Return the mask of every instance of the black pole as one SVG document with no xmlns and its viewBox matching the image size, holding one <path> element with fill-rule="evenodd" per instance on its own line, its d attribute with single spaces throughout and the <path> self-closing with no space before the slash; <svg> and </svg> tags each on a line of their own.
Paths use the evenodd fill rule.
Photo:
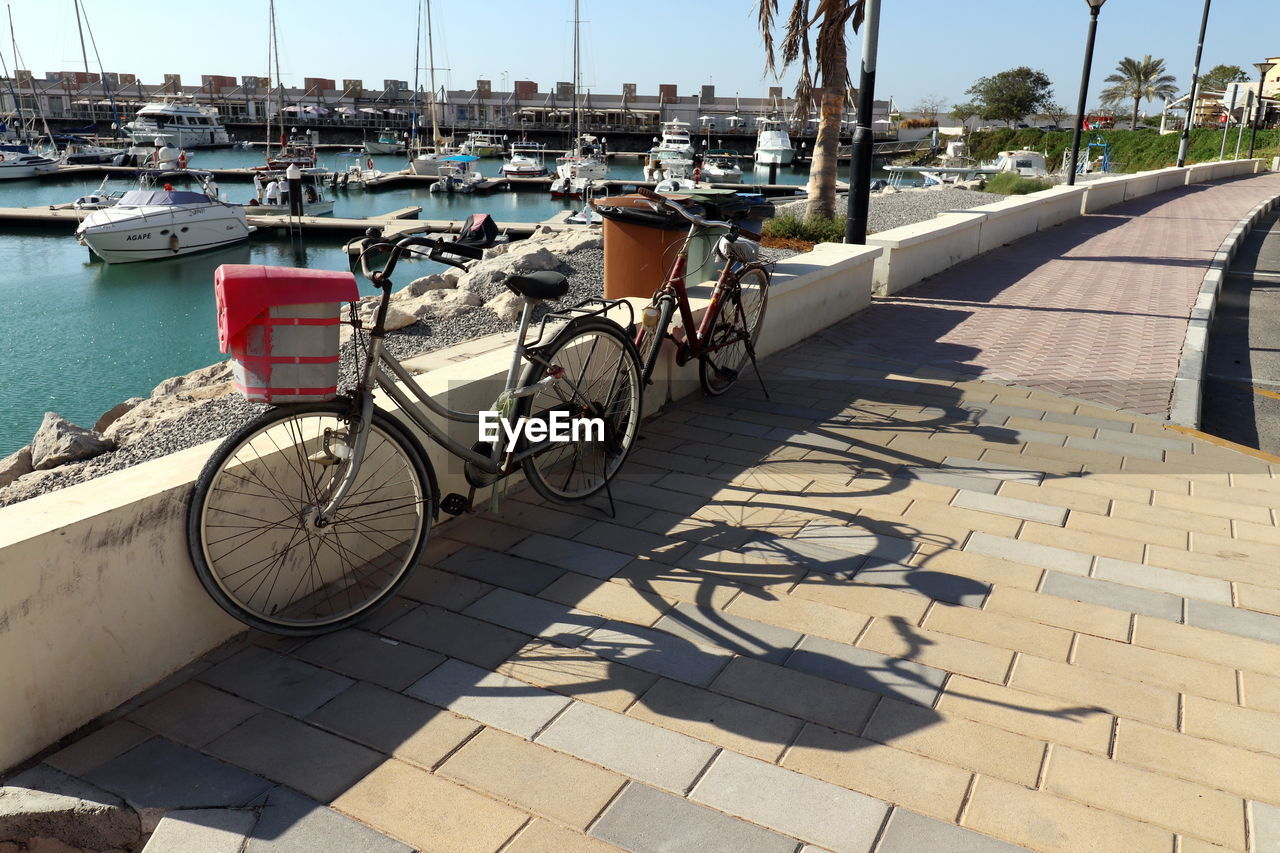
<svg viewBox="0 0 1280 853">
<path fill-rule="evenodd" d="M 1266 74 L 1274 67 L 1274 63 L 1254 63 L 1259 72 L 1259 85 L 1257 110 L 1251 125 L 1251 134 L 1248 158 L 1253 159 L 1256 133 L 1266 115 L 1266 108 L 1263 99 L 1263 90 Z"/>
<path fill-rule="evenodd" d="M 1197 89 L 1198 83 L 1198 71 L 1201 58 L 1210 6 L 1210 0 L 1205 0 L 1190 89 L 1190 102 L 1188 108 L 1187 118 L 1180 138 L 1179 149 L 1176 166 L 1180 167 L 1184 166 L 1189 145 L 1189 133 L 1194 117 L 1198 99 Z"/>
<path fill-rule="evenodd" d="M 879 0 L 866 0 L 863 24 L 863 44 L 856 121 L 852 140 L 849 179 L 848 208 L 845 232 L 845 243 L 865 244 L 869 217 L 869 198 L 872 166 L 873 138 L 871 126 L 874 96 L 878 34 Z"/>
<path fill-rule="evenodd" d="M 1101 6 L 1101 2 L 1097 5 L 1091 5 L 1090 12 L 1090 22 L 1087 40 L 1074 130 L 1066 185 L 1074 185 L 1077 170 L 1081 131 L 1084 118 L 1098 16 Z"/>
</svg>

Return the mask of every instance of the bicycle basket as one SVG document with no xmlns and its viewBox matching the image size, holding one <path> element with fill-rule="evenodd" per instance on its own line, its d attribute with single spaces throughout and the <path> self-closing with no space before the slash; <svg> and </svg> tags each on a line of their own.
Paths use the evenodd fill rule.
<svg viewBox="0 0 1280 853">
<path fill-rule="evenodd" d="M 732 241 L 726 237 L 722 237 L 716 242 L 715 255 L 722 260 L 732 259 L 741 263 L 747 263 L 758 259 L 760 252 L 760 244 L 744 236 Z"/>
<path fill-rule="evenodd" d="M 331 400 L 337 394 L 340 310 L 342 303 L 359 299 L 354 277 L 351 273 L 250 265 L 231 264 L 219 266 L 214 275 L 220 350 L 231 355 L 235 388 L 250 401 L 272 403 Z"/>
</svg>

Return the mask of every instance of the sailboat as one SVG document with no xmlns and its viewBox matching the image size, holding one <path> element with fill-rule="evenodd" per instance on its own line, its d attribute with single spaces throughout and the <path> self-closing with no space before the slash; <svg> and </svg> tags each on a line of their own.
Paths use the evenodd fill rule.
<svg viewBox="0 0 1280 853">
<path fill-rule="evenodd" d="M 422 14 L 426 21 L 428 56 L 428 70 L 431 87 L 428 104 L 431 116 L 432 145 L 419 147 L 416 143 L 418 127 L 417 102 L 419 87 L 417 76 L 420 65 L 421 42 L 420 37 L 415 50 L 414 108 L 412 122 L 410 149 L 410 170 L 414 175 L 440 176 L 443 159 L 458 154 L 458 150 L 441 133 L 438 126 L 436 106 L 436 88 L 430 0 L 424 0 Z M 419 19 L 419 31 L 420 35 L 422 18 Z M 451 167 L 445 164 L 446 172 Z"/>
<path fill-rule="evenodd" d="M 579 0 L 574 1 L 574 71 L 573 118 L 575 139 L 572 149 L 565 155 L 557 159 L 556 177 L 551 184 L 550 191 L 552 198 L 582 198 L 590 189 L 592 182 L 606 178 L 608 169 L 602 141 L 598 141 L 596 137 L 582 133 L 579 94 L 581 89 L 580 46 L 580 19 Z"/>
<path fill-rule="evenodd" d="M 277 100 L 277 115 L 280 123 L 278 144 L 279 150 L 272 154 L 272 127 L 271 88 L 267 92 L 265 166 L 255 167 L 261 171 L 283 170 L 294 164 L 304 171 L 317 171 L 315 132 L 298 134 L 295 128 L 291 137 L 285 138 L 283 125 L 284 115 L 284 86 L 281 76 L 274 0 L 269 0 L 269 39 L 268 78 L 274 73 L 274 81 L 279 94 Z"/>
</svg>

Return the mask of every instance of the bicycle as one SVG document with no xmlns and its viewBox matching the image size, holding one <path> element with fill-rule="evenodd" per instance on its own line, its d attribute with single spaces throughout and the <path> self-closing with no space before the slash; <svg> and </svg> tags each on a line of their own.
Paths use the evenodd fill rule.
<svg viewBox="0 0 1280 853">
<path fill-rule="evenodd" d="M 358 266 L 383 293 L 372 325 L 365 336 L 353 302 L 350 321 L 356 327 L 358 380 L 353 390 L 329 401 L 281 405 L 264 413 L 227 438 L 206 464 L 196 483 L 188 511 L 189 550 L 201 584 L 222 608 L 247 625 L 277 634 L 301 636 L 336 630 L 358 622 L 388 600 L 409 577 L 441 508 L 453 515 L 468 510 L 477 490 L 521 469 L 535 490 L 550 501 L 576 504 L 606 489 L 625 460 L 637 434 L 642 408 L 638 356 L 630 337 L 606 313 L 620 303 L 596 298 L 542 317 L 535 340 L 527 339 L 536 304 L 565 295 L 568 279 L 553 271 L 511 276 L 503 283 L 525 299 L 517 337 L 503 392 L 494 407 L 508 428 L 524 427 L 518 439 L 504 427 L 495 440 L 467 447 L 450 437 L 415 401 L 445 421 L 481 424 L 481 413 L 457 412 L 432 399 L 383 346 L 392 275 L 397 261 L 412 250 L 435 261 L 466 269 L 455 257 L 479 259 L 481 250 L 421 236 L 383 242 L 371 236 L 363 244 Z M 421 444 L 398 417 L 375 406 L 374 389 L 386 394 L 412 423 L 464 464 L 470 495 L 451 494 L 440 500 L 436 475 Z M 597 434 L 556 443 L 551 428 L 556 421 L 599 420 Z M 389 255 L 381 269 L 370 269 L 370 258 L 385 252 Z M 529 427 L 539 421 L 546 436 L 541 441 Z"/>
<path fill-rule="evenodd" d="M 721 396 L 734 384 L 748 360 L 759 375 L 754 348 L 765 316 L 771 274 L 768 265 L 758 262 L 758 243 L 744 238 L 742 229 L 731 222 L 709 220 L 691 213 L 674 201 L 641 187 L 636 191 L 649 200 L 656 213 L 664 208 L 691 223 L 689 233 L 663 282 L 642 314 L 642 323 L 636 328 L 634 341 L 641 360 L 641 379 L 649 385 L 663 341 L 669 338 L 676 343 L 675 361 L 680 367 L 696 357 L 699 362 L 699 383 L 708 396 Z M 686 282 L 690 242 L 717 229 L 725 232 L 716 242 L 716 255 L 725 259 L 701 323 L 696 323 L 689 301 Z M 677 308 L 685 334 L 681 340 L 675 340 L 667 330 Z"/>
</svg>

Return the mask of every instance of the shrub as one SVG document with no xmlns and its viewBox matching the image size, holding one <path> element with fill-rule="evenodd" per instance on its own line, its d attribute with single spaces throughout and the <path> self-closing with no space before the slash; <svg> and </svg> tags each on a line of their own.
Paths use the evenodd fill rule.
<svg viewBox="0 0 1280 853">
<path fill-rule="evenodd" d="M 933 119 L 919 119 L 913 118 L 902 121 L 898 126 L 903 129 L 924 128 L 938 127 L 938 122 Z"/>
<path fill-rule="evenodd" d="M 1031 193 L 1050 188 L 1054 185 L 1048 180 L 1030 178 L 1011 172 L 1003 172 L 992 176 L 987 180 L 985 188 L 986 192 L 1008 195 L 1018 195 Z"/>
<path fill-rule="evenodd" d="M 786 240 L 798 240 L 812 243 L 829 242 L 843 242 L 845 230 L 845 220 L 838 218 L 807 217 L 796 213 L 787 212 L 777 216 L 764 224 L 763 235 L 770 238 Z"/>
</svg>

